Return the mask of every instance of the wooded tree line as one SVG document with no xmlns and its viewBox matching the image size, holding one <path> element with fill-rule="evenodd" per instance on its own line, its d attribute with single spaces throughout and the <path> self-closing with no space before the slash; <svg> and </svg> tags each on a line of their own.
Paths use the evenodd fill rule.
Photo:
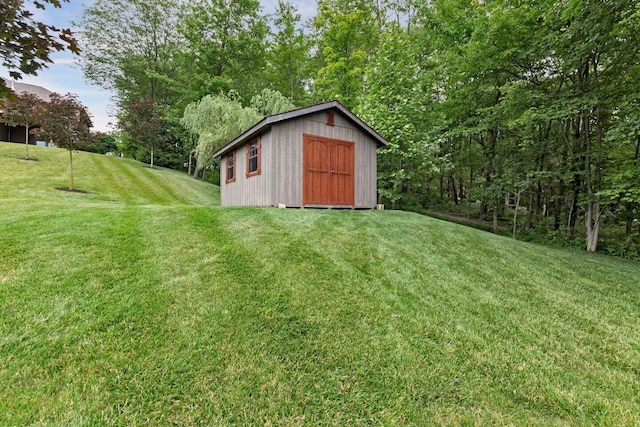
<svg viewBox="0 0 640 427">
<path fill-rule="evenodd" d="M 128 153 L 140 159 L 149 157 L 152 148 L 158 164 L 178 167 L 194 152 L 206 163 L 198 144 L 204 131 L 198 132 L 193 109 L 206 97 L 231 94 L 234 101 L 246 108 L 265 88 L 281 94 L 299 107 L 334 98 L 358 114 L 391 142 L 378 156 L 380 201 L 397 208 L 441 210 L 489 220 L 496 231 L 506 227 L 518 235 L 578 244 L 593 252 L 599 246 L 626 257 L 640 255 L 640 48 L 640 5 L 632 0 L 429 0 L 321 0 L 314 18 L 303 23 L 293 3 L 281 1 L 274 16 L 264 16 L 257 0 L 199 0 L 187 3 L 176 0 L 96 0 L 82 18 L 84 71 L 89 79 L 115 91 Z"/>
</svg>

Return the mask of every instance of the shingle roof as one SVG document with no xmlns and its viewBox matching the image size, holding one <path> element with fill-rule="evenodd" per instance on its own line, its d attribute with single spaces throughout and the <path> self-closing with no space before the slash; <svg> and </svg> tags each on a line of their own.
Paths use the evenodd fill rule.
<svg viewBox="0 0 640 427">
<path fill-rule="evenodd" d="M 14 91 L 15 93 L 20 94 L 25 92 L 30 93 L 37 96 L 45 101 L 49 101 L 49 97 L 52 93 L 52 92 L 40 86 L 22 83 L 4 78 L 2 78 L 8 88 Z"/>
<path fill-rule="evenodd" d="M 354 123 L 375 140 L 382 146 L 388 145 L 388 142 L 380 135 L 363 121 L 345 107 L 339 101 L 331 101 L 266 117 L 239 136 L 227 144 L 214 154 L 214 158 L 222 155 L 239 145 L 256 136 L 269 128 L 274 124 L 316 113 L 332 109 L 335 109 L 341 112 Z"/>
</svg>

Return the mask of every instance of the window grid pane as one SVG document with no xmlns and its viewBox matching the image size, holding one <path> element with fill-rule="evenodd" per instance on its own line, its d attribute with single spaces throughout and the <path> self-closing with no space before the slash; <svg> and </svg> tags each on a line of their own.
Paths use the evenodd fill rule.
<svg viewBox="0 0 640 427">
<path fill-rule="evenodd" d="M 234 179 L 234 160 L 233 155 L 231 155 L 227 157 L 227 180 L 231 180 Z"/>
<path fill-rule="evenodd" d="M 258 167 L 258 149 L 257 144 L 254 144 L 249 147 L 249 172 L 253 172 L 257 171 Z"/>
</svg>

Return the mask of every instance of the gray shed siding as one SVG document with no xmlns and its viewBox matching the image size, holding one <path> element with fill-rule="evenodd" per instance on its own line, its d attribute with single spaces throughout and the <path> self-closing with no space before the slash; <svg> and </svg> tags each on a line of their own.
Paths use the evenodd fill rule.
<svg viewBox="0 0 640 427">
<path fill-rule="evenodd" d="M 235 182 L 225 183 L 226 173 L 226 162 L 227 156 L 224 157 L 221 164 L 221 173 L 220 194 L 222 206 L 273 206 L 272 199 L 274 170 L 272 165 L 273 161 L 273 146 L 269 132 L 261 136 L 261 174 L 248 177 L 246 175 L 246 160 L 248 144 L 242 145 L 236 149 L 236 168 L 235 170 L 236 178 Z"/>
<path fill-rule="evenodd" d="M 226 184 L 224 169 L 226 157 L 223 157 L 221 179 L 221 205 L 226 206 L 238 205 L 259 206 L 276 206 L 281 203 L 289 207 L 302 207 L 303 197 L 303 134 L 310 134 L 355 143 L 354 186 L 354 208 L 375 208 L 377 195 L 376 158 L 377 143 L 368 135 L 339 112 L 335 112 L 335 126 L 327 126 L 325 112 L 320 112 L 272 125 L 271 130 L 262 135 L 262 146 L 261 175 L 245 178 L 247 145 L 240 146 L 236 152 L 236 182 Z"/>
</svg>

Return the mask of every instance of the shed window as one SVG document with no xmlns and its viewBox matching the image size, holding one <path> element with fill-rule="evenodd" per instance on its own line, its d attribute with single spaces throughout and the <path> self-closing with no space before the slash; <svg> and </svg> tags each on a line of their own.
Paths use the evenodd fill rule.
<svg viewBox="0 0 640 427">
<path fill-rule="evenodd" d="M 226 157 L 226 183 L 234 182 L 235 180 L 235 152 L 234 152 Z"/>
<path fill-rule="evenodd" d="M 256 141 L 248 145 L 247 150 L 247 177 L 255 175 L 259 175 L 261 172 L 261 141 L 259 137 Z"/>
<path fill-rule="evenodd" d="M 326 125 L 329 126 L 335 126 L 335 115 L 333 111 L 327 111 L 326 114 Z"/>
</svg>

